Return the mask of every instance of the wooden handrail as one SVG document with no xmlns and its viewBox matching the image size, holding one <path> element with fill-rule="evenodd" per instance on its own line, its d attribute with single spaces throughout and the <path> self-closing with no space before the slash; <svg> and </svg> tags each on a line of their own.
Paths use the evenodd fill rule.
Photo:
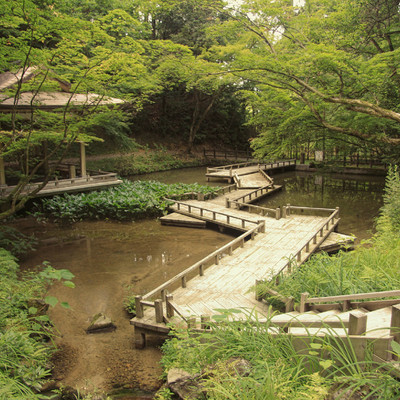
<svg viewBox="0 0 400 400">
<path fill-rule="evenodd" d="M 167 201 L 170 201 L 178 205 L 178 211 L 180 211 L 180 207 L 183 206 L 187 207 L 189 215 L 191 213 L 191 209 L 196 209 L 200 210 L 200 215 L 201 217 L 206 219 L 203 212 L 207 212 L 212 214 L 213 216 L 212 221 L 216 221 L 216 216 L 219 215 L 227 218 L 228 224 L 230 220 L 235 219 L 241 221 L 242 225 L 242 228 L 245 228 L 245 223 L 258 224 L 258 221 L 251 220 L 244 218 L 221 212 L 190 204 L 185 203 L 181 201 L 178 201 L 167 198 L 163 198 Z"/>
<path fill-rule="evenodd" d="M 251 237 L 251 236 L 265 228 L 265 221 L 262 221 L 262 223 L 257 224 L 257 226 L 249 230 L 233 240 L 194 264 L 169 280 L 141 297 L 142 300 L 146 300 L 150 298 L 159 292 L 168 288 L 168 287 L 197 269 L 200 271 L 204 272 L 204 266 L 210 261 L 214 261 L 225 252 L 231 254 L 235 245 L 238 244 L 242 245 L 247 237 Z"/>
<path fill-rule="evenodd" d="M 347 295 L 329 296 L 325 297 L 321 297 L 307 298 L 305 303 L 316 303 L 329 302 L 342 301 L 349 300 L 347 301 L 356 300 L 370 299 L 377 298 L 395 297 L 400 296 L 400 290 L 394 290 L 390 291 L 374 292 L 367 293 L 363 293 Z"/>
</svg>

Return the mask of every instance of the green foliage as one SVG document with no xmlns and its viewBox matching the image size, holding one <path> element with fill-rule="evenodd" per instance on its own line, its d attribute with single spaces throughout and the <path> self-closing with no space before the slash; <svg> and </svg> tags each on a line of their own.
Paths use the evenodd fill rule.
<svg viewBox="0 0 400 400">
<path fill-rule="evenodd" d="M 390 166 L 387 174 L 384 198 L 384 202 L 378 222 L 377 227 L 378 231 L 383 234 L 386 232 L 397 234 L 400 232 L 400 180 L 398 166 Z"/>
<path fill-rule="evenodd" d="M 5 226 L 0 226 L 0 248 L 3 248 L 7 250 L 16 257 L 22 257 L 28 252 L 33 250 L 37 244 L 37 239 L 33 236 L 28 236 L 23 234 L 14 228 Z"/>
<path fill-rule="evenodd" d="M 92 160 L 88 161 L 88 167 L 93 170 L 112 171 L 117 173 L 121 176 L 128 176 L 161 171 L 179 168 L 197 166 L 201 165 L 202 160 L 198 159 L 194 159 L 186 160 L 162 150 L 158 150 L 155 152 L 151 151 L 147 151 L 139 154 L 123 155 L 116 157 L 106 158 L 99 160 Z"/>
<path fill-rule="evenodd" d="M 57 220 L 72 222 L 84 219 L 101 219 L 126 220 L 134 220 L 139 218 L 161 216 L 168 206 L 168 203 L 163 198 L 190 192 L 213 193 L 217 188 L 195 184 L 175 184 L 169 185 L 153 181 L 138 181 L 132 182 L 125 180 L 122 185 L 99 192 L 84 193 L 75 195 L 66 194 L 62 196 L 56 196 L 50 199 L 43 199 L 41 203 L 35 207 L 41 210 L 48 216 Z"/>
<path fill-rule="evenodd" d="M 49 375 L 48 363 L 53 347 L 44 344 L 44 340 L 53 334 L 48 316 L 45 314 L 46 306 L 42 299 L 49 284 L 56 280 L 70 279 L 73 275 L 65 270 L 56 271 L 47 264 L 39 274 L 21 274 L 13 256 L 5 250 L 0 248 L 0 274 L 2 278 L 0 282 L 0 399 L 22 399 L 31 400 L 40 398 L 36 391 L 40 389 L 45 380 Z M 48 303 L 53 304 L 53 298 Z"/>
<path fill-rule="evenodd" d="M 328 397 L 334 388 L 344 388 L 351 393 L 361 394 L 363 389 L 365 398 L 394 399 L 398 393 L 398 383 L 388 372 L 369 361 L 357 362 L 353 348 L 347 348 L 344 340 L 334 338 L 331 334 L 312 340 L 310 345 L 302 344 L 302 351 L 297 351 L 293 346 L 290 336 L 283 334 L 271 335 L 269 331 L 270 319 L 262 323 L 257 321 L 256 315 L 250 313 L 247 320 L 221 323 L 211 326 L 211 331 L 193 335 L 185 331 L 172 332 L 175 337 L 165 342 L 162 348 L 163 353 L 162 364 L 165 372 L 172 368 L 181 368 L 190 373 L 204 373 L 201 383 L 209 398 L 221 400 L 230 399 L 277 399 L 286 400 L 309 399 L 321 400 Z M 252 364 L 249 376 L 231 376 L 225 362 L 233 357 L 244 358 Z M 323 351 L 325 360 L 321 360 L 320 355 Z"/>
</svg>

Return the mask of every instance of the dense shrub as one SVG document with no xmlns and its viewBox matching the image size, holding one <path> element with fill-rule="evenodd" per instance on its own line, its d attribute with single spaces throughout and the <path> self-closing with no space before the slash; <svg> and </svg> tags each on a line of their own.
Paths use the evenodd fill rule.
<svg viewBox="0 0 400 400">
<path fill-rule="evenodd" d="M 50 199 L 46 199 L 36 206 L 36 209 L 57 220 L 68 221 L 72 222 L 84 219 L 99 219 L 128 220 L 150 217 L 159 216 L 165 211 L 168 205 L 164 198 L 189 192 L 211 193 L 218 188 L 193 184 L 173 184 L 169 185 L 153 181 L 138 181 L 132 182 L 125 180 L 120 186 L 97 192 L 84 193 L 71 195 L 67 194 L 60 196 L 56 196 Z"/>
</svg>

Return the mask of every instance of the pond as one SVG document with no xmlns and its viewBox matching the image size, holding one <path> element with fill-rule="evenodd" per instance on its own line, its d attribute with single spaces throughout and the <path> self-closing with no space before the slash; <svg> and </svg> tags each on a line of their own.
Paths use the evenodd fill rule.
<svg viewBox="0 0 400 400">
<path fill-rule="evenodd" d="M 50 313 L 60 334 L 56 341 L 60 346 L 60 351 L 53 361 L 56 367 L 55 378 L 65 386 L 71 386 L 86 390 L 102 389 L 111 392 L 115 390 L 124 392 L 123 399 L 152 398 L 151 394 L 160 384 L 161 369 L 159 365 L 160 351 L 151 346 L 143 350 L 135 350 L 134 345 L 133 327 L 129 325 L 129 318 L 123 309 L 123 299 L 126 294 L 144 294 L 232 239 L 227 235 L 217 231 L 163 226 L 156 219 L 126 223 L 106 221 L 83 222 L 63 227 L 26 220 L 19 222 L 25 233 L 35 233 L 41 240 L 41 246 L 24 262 L 25 266 L 37 265 L 47 260 L 56 268 L 66 268 L 75 274 L 76 287 L 72 289 L 56 284 L 49 292 L 72 306 L 68 311 L 56 306 Z M 275 183 L 286 185 L 282 192 L 262 201 L 268 208 L 286 204 L 331 207 L 340 206 L 341 212 L 340 232 L 351 233 L 364 239 L 372 235 L 373 221 L 381 204 L 384 182 L 383 178 L 371 178 L 327 176 L 291 172 L 274 176 Z M 206 184 L 205 168 L 192 168 L 176 171 L 170 171 L 131 178 L 159 180 L 168 183 L 177 182 Z M 117 329 L 113 332 L 87 335 L 85 330 L 92 316 L 100 312 L 106 314 L 115 322 Z M 140 393 L 135 392 L 137 388 L 143 389 Z"/>
</svg>

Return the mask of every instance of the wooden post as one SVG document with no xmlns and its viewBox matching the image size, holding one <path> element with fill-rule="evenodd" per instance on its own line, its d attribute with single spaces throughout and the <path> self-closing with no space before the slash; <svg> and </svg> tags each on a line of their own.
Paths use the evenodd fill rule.
<svg viewBox="0 0 400 400">
<path fill-rule="evenodd" d="M 158 323 L 162 323 L 164 322 L 163 315 L 163 303 L 161 299 L 157 299 L 159 300 L 155 300 L 154 305 L 155 303 L 155 310 L 156 322 Z"/>
<path fill-rule="evenodd" d="M 394 337 L 394 341 L 400 344 L 400 304 L 392 306 L 391 313 L 391 317 L 390 334 Z M 400 357 L 395 357 L 396 359 L 400 358 Z"/>
<path fill-rule="evenodd" d="M 309 293 L 307 292 L 305 292 L 301 294 L 300 305 L 300 313 L 302 313 L 306 312 L 308 307 L 307 306 L 306 302 L 309 295 Z"/>
<path fill-rule="evenodd" d="M 163 289 L 159 292 L 161 292 L 161 297 L 162 301 L 166 301 L 166 294 L 167 296 L 166 291 L 166 289 Z"/>
<path fill-rule="evenodd" d="M 215 265 L 218 265 L 219 263 L 219 257 L 218 253 L 215 257 Z"/>
<path fill-rule="evenodd" d="M 202 315 L 201 318 L 201 329 L 208 329 L 209 327 L 209 322 L 211 321 L 211 317 L 206 315 Z"/>
<path fill-rule="evenodd" d="M 366 332 L 367 320 L 367 314 L 360 310 L 353 310 L 349 315 L 349 322 L 348 335 L 361 335 Z"/>
<path fill-rule="evenodd" d="M 173 295 L 169 294 L 166 297 L 166 309 L 167 317 L 170 318 L 174 316 L 174 309 L 170 303 L 173 299 Z"/>
<path fill-rule="evenodd" d="M 5 171 L 4 161 L 3 157 L 0 157 L 0 186 L 6 186 L 6 182 Z"/>
<path fill-rule="evenodd" d="M 265 233 L 265 220 L 259 220 L 257 221 L 259 225 L 261 225 L 259 232 L 264 233 Z"/>
<path fill-rule="evenodd" d="M 200 201 L 204 201 L 205 199 L 205 197 L 203 193 L 197 193 L 197 200 Z"/>
<path fill-rule="evenodd" d="M 69 178 L 71 179 L 75 179 L 76 177 L 76 169 L 75 165 L 69 165 Z"/>
<path fill-rule="evenodd" d="M 295 310 L 294 309 L 295 302 L 293 297 L 289 297 L 287 302 L 285 304 L 285 312 L 287 313 Z"/>
<path fill-rule="evenodd" d="M 263 298 L 263 296 L 259 294 L 258 287 L 263 281 L 256 279 L 255 284 L 255 298 L 257 301 L 261 301 Z"/>
<path fill-rule="evenodd" d="M 225 200 L 225 206 L 226 208 L 230 208 L 230 201 L 227 197 Z"/>
<path fill-rule="evenodd" d="M 196 318 L 194 317 L 190 317 L 192 318 L 189 318 L 187 322 L 188 328 L 188 329 L 192 329 L 196 327 Z"/>
<path fill-rule="evenodd" d="M 297 262 L 300 262 L 301 260 L 301 251 L 299 251 L 297 255 Z"/>
<path fill-rule="evenodd" d="M 345 312 L 350 309 L 350 301 L 348 300 L 344 300 L 343 303 L 342 307 L 342 311 Z"/>
<path fill-rule="evenodd" d="M 282 209 L 282 218 L 286 218 L 287 216 L 287 211 L 286 206 L 283 206 Z"/>
<path fill-rule="evenodd" d="M 278 221 L 281 217 L 281 210 L 278 206 L 278 208 L 276 208 L 276 218 Z"/>
<path fill-rule="evenodd" d="M 136 295 L 135 300 L 136 318 L 141 319 L 139 318 L 143 318 L 144 314 L 144 311 L 143 306 L 141 302 L 142 298 L 142 296 L 137 296 Z"/>
<path fill-rule="evenodd" d="M 286 209 L 286 215 L 289 216 L 290 216 L 290 204 L 287 204 Z"/>
<path fill-rule="evenodd" d="M 309 253 L 310 251 L 310 250 L 309 246 L 310 242 L 307 242 L 306 247 L 306 252 Z"/>
<path fill-rule="evenodd" d="M 340 208 L 338 207 L 336 207 L 337 212 L 336 217 L 337 220 L 339 218 L 339 214 Z"/>
<path fill-rule="evenodd" d="M 204 266 L 202 263 L 199 267 L 199 276 L 204 276 Z"/>
<path fill-rule="evenodd" d="M 81 172 L 81 176 L 84 177 L 87 175 L 86 164 L 86 157 L 85 144 L 84 142 L 80 142 L 80 160 Z"/>
<path fill-rule="evenodd" d="M 140 330 L 136 327 L 135 328 L 135 348 L 138 349 L 142 349 L 146 347 L 146 337 L 145 333 Z"/>
<path fill-rule="evenodd" d="M 187 286 L 187 280 L 186 276 L 183 276 L 181 279 L 181 284 L 182 288 L 186 288 Z"/>
</svg>

